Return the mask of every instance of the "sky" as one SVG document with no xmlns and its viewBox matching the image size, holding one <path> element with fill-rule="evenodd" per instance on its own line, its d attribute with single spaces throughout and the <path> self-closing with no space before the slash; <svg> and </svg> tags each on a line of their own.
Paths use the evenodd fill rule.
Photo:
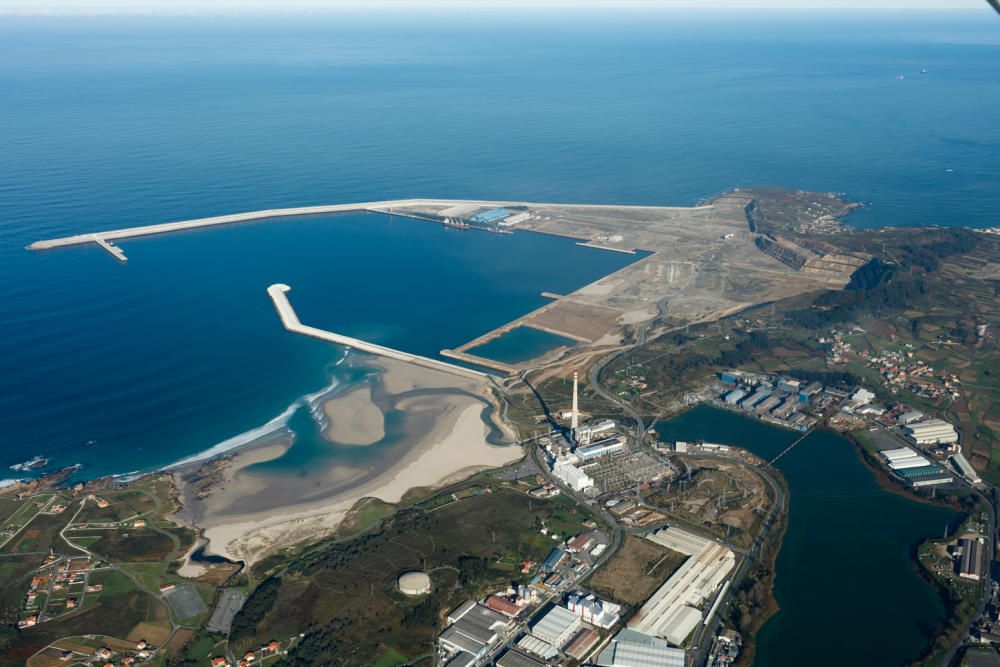
<svg viewBox="0 0 1000 667">
<path fill-rule="evenodd" d="M 457 9 L 488 8 L 601 8 L 656 8 L 743 9 L 766 8 L 797 9 L 981 9 L 987 6 L 984 0 L 510 0 L 1 0 L 0 13 L 167 13 L 291 11 L 322 11 L 340 9 L 410 8 L 453 8 Z"/>
</svg>

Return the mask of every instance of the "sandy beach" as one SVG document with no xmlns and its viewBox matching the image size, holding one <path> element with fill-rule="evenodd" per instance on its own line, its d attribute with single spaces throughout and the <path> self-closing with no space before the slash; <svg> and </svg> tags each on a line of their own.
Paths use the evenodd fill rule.
<svg viewBox="0 0 1000 667">
<path fill-rule="evenodd" d="M 327 438 L 339 444 L 350 445 L 369 445 L 379 441 L 385 436 L 383 412 L 373 403 L 371 386 L 363 385 L 349 391 L 325 402 L 323 408 L 329 423 L 325 434 Z"/>
<path fill-rule="evenodd" d="M 331 533 L 360 499 L 371 497 L 395 504 L 412 488 L 440 486 L 468 476 L 481 469 L 504 465 L 522 457 L 521 447 L 491 445 L 487 440 L 488 429 L 483 416 L 488 404 L 483 387 L 474 381 L 394 361 L 365 359 L 365 365 L 380 368 L 377 385 L 362 385 L 327 401 L 323 408 L 331 424 L 324 435 L 331 440 L 330 447 L 347 446 L 358 453 L 371 447 L 387 447 L 385 415 L 389 409 L 402 418 L 403 428 L 383 461 L 354 463 L 340 458 L 332 466 L 319 463 L 302 475 L 247 469 L 254 465 L 279 458 L 287 452 L 287 444 L 264 443 L 235 453 L 216 476 L 210 492 L 197 499 L 187 492 L 198 473 L 192 470 L 176 472 L 186 504 L 184 515 L 209 539 L 208 552 L 251 563 L 275 550 L 297 542 Z"/>
</svg>

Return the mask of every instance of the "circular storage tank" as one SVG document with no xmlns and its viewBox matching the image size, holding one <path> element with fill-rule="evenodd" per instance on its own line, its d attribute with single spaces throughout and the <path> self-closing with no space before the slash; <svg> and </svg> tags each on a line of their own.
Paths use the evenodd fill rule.
<svg viewBox="0 0 1000 667">
<path fill-rule="evenodd" d="M 422 572 L 414 572 L 403 573 L 398 580 L 398 587 L 401 593 L 411 596 L 416 596 L 430 593 L 431 589 L 431 582 L 429 576 Z"/>
</svg>

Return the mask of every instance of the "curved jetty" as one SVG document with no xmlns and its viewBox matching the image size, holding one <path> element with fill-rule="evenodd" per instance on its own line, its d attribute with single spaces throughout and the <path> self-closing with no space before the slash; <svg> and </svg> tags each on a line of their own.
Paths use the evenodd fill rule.
<svg viewBox="0 0 1000 667">
<path fill-rule="evenodd" d="M 147 236 L 192 229 L 245 222 L 324 214 L 359 212 L 392 213 L 392 208 L 403 207 L 436 206 L 478 206 L 482 207 L 553 206 L 568 208 L 648 209 L 653 208 L 668 210 L 676 207 L 662 207 L 577 204 L 542 204 L 526 202 L 479 200 L 423 199 L 402 199 L 367 202 L 273 209 L 255 211 L 203 218 L 82 234 L 34 242 L 27 247 L 31 250 L 42 250 L 97 242 L 111 252 L 105 243 L 110 240 Z M 693 210 L 706 209 L 711 207 L 696 207 L 692 209 L 678 207 L 677 210 Z"/>
<path fill-rule="evenodd" d="M 361 351 L 405 362 L 478 380 L 489 378 L 487 373 L 437 360 L 404 352 L 302 324 L 290 303 L 286 295 L 291 289 L 288 285 L 278 283 L 270 286 L 267 291 L 286 330 L 352 348 Z"/>
</svg>

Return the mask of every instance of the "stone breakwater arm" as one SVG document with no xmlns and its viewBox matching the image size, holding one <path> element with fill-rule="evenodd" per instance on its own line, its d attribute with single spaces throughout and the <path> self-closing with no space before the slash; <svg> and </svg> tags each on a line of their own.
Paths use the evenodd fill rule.
<svg viewBox="0 0 1000 667">
<path fill-rule="evenodd" d="M 245 222 L 301 216 L 370 211 L 387 212 L 393 207 L 446 204 L 453 200 L 403 199 L 357 203 L 326 205 L 262 210 L 218 216 L 83 234 L 47 240 L 37 241 L 27 247 L 31 250 L 40 250 L 98 242 L 102 240 L 108 240 L 146 236 L 193 229 Z M 510 202 L 466 201 L 461 202 L 486 206 L 501 205 L 514 205 Z"/>
<path fill-rule="evenodd" d="M 490 377 L 487 373 L 397 350 L 302 324 L 286 296 L 291 288 L 284 284 L 275 284 L 266 289 L 286 330 L 352 348 L 361 351 L 440 371 L 446 372 L 475 380 L 484 380 Z"/>
<path fill-rule="evenodd" d="M 712 207 L 704 206 L 691 208 L 658 206 L 626 206 L 595 204 L 552 204 L 506 201 L 433 199 L 400 199 L 348 204 L 339 204 L 262 210 L 218 216 L 89 233 L 38 241 L 27 246 L 31 250 L 42 250 L 112 240 L 145 236 L 235 223 L 334 213 L 363 212 L 367 211 L 387 213 L 394 207 L 458 205 L 473 205 L 487 207 L 521 206 L 532 207 L 554 206 L 577 209 L 598 208 L 639 210 L 646 209 L 679 210 L 698 210 Z"/>
</svg>

